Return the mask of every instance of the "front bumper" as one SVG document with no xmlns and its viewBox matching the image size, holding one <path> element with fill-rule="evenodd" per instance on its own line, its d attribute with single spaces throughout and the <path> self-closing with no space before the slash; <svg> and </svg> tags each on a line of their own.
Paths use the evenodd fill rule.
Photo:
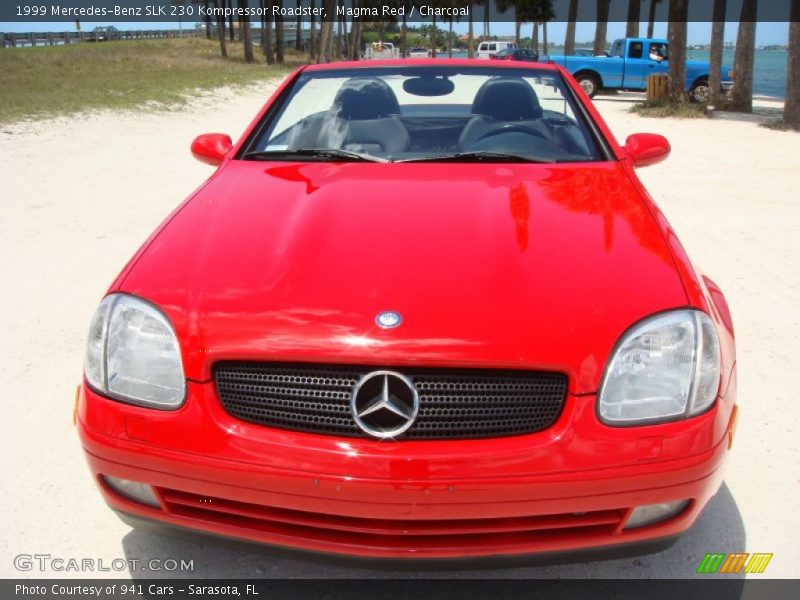
<svg viewBox="0 0 800 600">
<path fill-rule="evenodd" d="M 722 481 L 722 465 L 733 434 L 734 392 L 730 389 L 711 412 L 686 422 L 627 429 L 605 427 L 595 419 L 593 396 L 569 397 L 558 423 L 547 431 L 525 436 L 487 440 L 418 442 L 384 442 L 281 431 L 239 422 L 222 411 L 211 384 L 189 383 L 187 403 L 179 411 L 165 412 L 119 404 L 82 387 L 77 422 L 89 467 L 110 507 L 133 518 L 222 536 L 311 551 L 368 557 L 455 557 L 522 555 L 617 547 L 672 538 L 689 528 Z M 635 506 L 690 499 L 684 512 L 665 522 L 625 531 L 625 522 Z M 153 508 L 122 497 L 103 482 L 103 474 L 153 485 L 162 507 Z"/>
</svg>

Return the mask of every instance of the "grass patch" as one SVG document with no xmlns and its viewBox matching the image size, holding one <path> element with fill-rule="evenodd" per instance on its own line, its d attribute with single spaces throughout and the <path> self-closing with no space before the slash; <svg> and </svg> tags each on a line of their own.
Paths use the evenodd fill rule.
<svg viewBox="0 0 800 600">
<path fill-rule="evenodd" d="M 769 129 L 773 130 L 786 131 L 790 131 L 793 129 L 785 124 L 782 117 L 778 118 L 774 118 L 759 124 L 759 126 Z"/>
<path fill-rule="evenodd" d="M 154 102 L 178 106 L 186 101 L 186 94 L 198 89 L 207 89 L 227 85 L 243 85 L 283 75 L 305 61 L 306 55 L 288 51 L 284 66 L 266 65 L 258 48 L 254 48 L 258 63 L 244 64 L 241 43 L 228 42 L 228 60 L 220 59 L 218 42 L 201 38 L 113 41 L 98 43 L 81 43 L 62 46 L 7 49 L 0 50 L 0 122 L 9 122 L 25 118 L 46 117 L 67 114 L 87 109 L 130 108 Z"/>
<path fill-rule="evenodd" d="M 655 118 L 667 118 L 669 117 L 694 119 L 699 118 L 709 118 L 709 112 L 706 105 L 694 102 L 677 103 L 669 102 L 646 102 L 634 104 L 631 108 L 631 112 L 638 114 L 644 117 Z"/>
</svg>

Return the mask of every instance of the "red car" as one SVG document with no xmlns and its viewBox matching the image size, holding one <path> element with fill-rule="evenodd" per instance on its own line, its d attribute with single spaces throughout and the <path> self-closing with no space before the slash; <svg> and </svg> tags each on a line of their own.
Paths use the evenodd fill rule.
<svg viewBox="0 0 800 600">
<path fill-rule="evenodd" d="M 196 157 L 219 167 L 142 246 L 111 286 L 92 320 L 76 419 L 90 469 L 107 503 L 130 524 L 185 529 L 306 550 L 349 555 L 415 558 L 537 554 L 599 548 L 641 553 L 663 547 L 691 526 L 720 485 L 736 422 L 734 327 L 719 287 L 694 267 L 633 169 L 663 160 L 671 150 L 664 137 L 636 134 L 620 147 L 588 98 L 565 71 L 552 65 L 456 60 L 341 63 L 303 67 L 285 80 L 235 145 L 222 134 L 201 135 L 191 146 Z"/>
<path fill-rule="evenodd" d="M 539 55 L 531 50 L 519 48 L 506 48 L 488 56 L 492 60 L 506 60 L 515 61 L 538 62 L 539 58 Z"/>
</svg>

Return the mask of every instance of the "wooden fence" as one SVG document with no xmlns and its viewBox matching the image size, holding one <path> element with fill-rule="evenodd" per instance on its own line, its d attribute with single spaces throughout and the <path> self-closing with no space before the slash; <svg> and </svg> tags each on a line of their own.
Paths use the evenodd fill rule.
<svg viewBox="0 0 800 600">
<path fill-rule="evenodd" d="M 180 30 L 138 30 L 124 31 L 103 29 L 98 31 L 58 32 L 1 33 L 3 48 L 13 48 L 27 46 L 48 46 L 86 42 L 98 42 L 114 40 L 158 39 L 167 38 L 184 38 L 205 36 L 205 28 L 191 28 Z"/>
<path fill-rule="evenodd" d="M 139 30 L 131 31 L 107 30 L 80 32 L 41 32 L 19 33 L 0 33 L 3 48 L 12 48 L 28 46 L 49 46 L 87 42 L 101 42 L 113 40 L 126 40 L 149 39 L 205 37 L 206 33 L 205 26 L 180 30 Z M 296 32 L 293 28 L 284 27 L 284 45 L 288 48 L 295 44 Z M 260 42 L 261 28 L 252 28 L 252 38 L 254 43 Z M 310 37 L 310 30 L 301 30 L 301 38 L 305 47 Z M 213 35 L 212 39 L 217 40 L 216 26 L 212 26 Z M 226 30 L 226 40 L 229 35 Z"/>
</svg>

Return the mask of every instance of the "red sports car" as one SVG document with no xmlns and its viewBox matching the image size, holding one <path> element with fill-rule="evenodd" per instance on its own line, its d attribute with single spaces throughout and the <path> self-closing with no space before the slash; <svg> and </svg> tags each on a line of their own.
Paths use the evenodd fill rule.
<svg viewBox="0 0 800 600">
<path fill-rule="evenodd" d="M 736 421 L 735 349 L 730 313 L 719 287 L 695 268 L 633 169 L 665 159 L 671 148 L 661 136 L 639 133 L 620 147 L 590 101 L 567 73 L 555 65 L 411 60 L 305 66 L 286 79 L 235 145 L 225 134 L 204 134 L 191 144 L 195 157 L 219 167 L 148 239 L 111 286 L 92 320 L 76 418 L 91 473 L 109 505 L 132 525 L 163 525 L 312 551 L 374 557 L 450 557 L 534 554 L 604 548 L 640 553 L 663 547 L 691 526 L 720 484 Z"/>
</svg>

